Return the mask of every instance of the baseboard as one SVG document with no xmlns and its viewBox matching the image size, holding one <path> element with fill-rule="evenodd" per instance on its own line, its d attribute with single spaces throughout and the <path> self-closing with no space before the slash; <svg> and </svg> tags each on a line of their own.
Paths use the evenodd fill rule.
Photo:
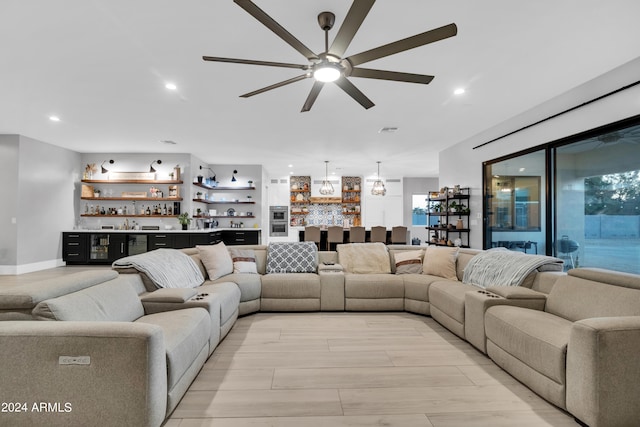
<svg viewBox="0 0 640 427">
<path fill-rule="evenodd" d="M 56 260 L 51 260 L 34 263 L 18 265 L 0 265 L 0 275 L 18 275 L 33 272 L 49 269 L 60 267 L 66 265 L 62 259 L 54 259 Z"/>
</svg>

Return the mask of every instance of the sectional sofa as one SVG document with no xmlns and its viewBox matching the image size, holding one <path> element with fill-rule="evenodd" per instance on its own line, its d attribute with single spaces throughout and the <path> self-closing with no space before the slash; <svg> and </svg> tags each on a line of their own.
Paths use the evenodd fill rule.
<svg viewBox="0 0 640 427">
<path fill-rule="evenodd" d="M 167 288 L 157 289 L 152 271 L 145 272 L 122 261 L 115 271 L 92 271 L 0 290 L 0 376 L 3 385 L 0 392 L 2 402 L 55 403 L 56 417 L 36 411 L 1 414 L 12 425 L 90 425 L 99 418 L 103 425 L 158 426 L 169 416 L 207 359 L 238 317 L 261 311 L 405 311 L 430 316 L 489 356 L 494 362 L 543 397 L 591 427 L 635 425 L 640 416 L 640 408 L 635 404 L 640 394 L 640 360 L 640 276 L 597 269 L 575 269 L 563 274 L 556 263 L 547 263 L 523 274 L 518 286 L 479 287 L 463 282 L 466 272 L 490 251 L 429 247 L 425 253 L 414 246 L 339 245 L 337 252 L 317 252 L 302 245 L 286 249 L 280 263 L 273 264 L 275 248 L 264 246 L 200 247 L 181 250 L 179 258 L 189 258 L 205 282 L 191 289 L 175 280 Z"/>
</svg>

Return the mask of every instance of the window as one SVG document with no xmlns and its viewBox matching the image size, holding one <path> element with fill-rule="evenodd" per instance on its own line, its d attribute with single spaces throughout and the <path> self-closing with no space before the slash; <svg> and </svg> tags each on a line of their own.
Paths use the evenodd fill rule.
<svg viewBox="0 0 640 427">
<path fill-rule="evenodd" d="M 427 194 L 414 194 L 412 197 L 412 226 L 426 226 L 427 222 L 427 215 L 426 217 L 427 209 Z"/>
</svg>

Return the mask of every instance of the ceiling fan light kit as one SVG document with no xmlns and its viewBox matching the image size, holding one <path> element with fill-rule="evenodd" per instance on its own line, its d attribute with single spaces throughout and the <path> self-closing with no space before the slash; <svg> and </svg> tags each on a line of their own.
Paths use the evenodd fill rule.
<svg viewBox="0 0 640 427">
<path fill-rule="evenodd" d="M 310 111 L 324 84 L 333 82 L 367 110 L 376 105 L 350 81 L 348 77 L 355 77 L 425 84 L 430 83 L 435 76 L 382 70 L 359 68 L 358 65 L 448 38 L 457 35 L 457 28 L 454 23 L 353 55 L 343 56 L 359 28 L 374 4 L 376 0 L 354 0 L 340 28 L 331 45 L 329 45 L 328 33 L 335 23 L 335 15 L 331 12 L 321 12 L 318 16 L 318 24 L 325 34 L 325 52 L 318 54 L 312 51 L 250 0 L 235 0 L 233 1 L 305 57 L 310 64 L 298 64 L 206 56 L 201 57 L 207 61 L 302 69 L 306 73 L 239 96 L 246 98 L 309 78 L 315 80 L 310 92 L 300 112 Z"/>
</svg>

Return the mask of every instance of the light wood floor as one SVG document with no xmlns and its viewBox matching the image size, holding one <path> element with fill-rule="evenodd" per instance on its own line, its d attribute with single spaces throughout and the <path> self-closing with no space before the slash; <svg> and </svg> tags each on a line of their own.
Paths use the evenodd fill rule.
<svg viewBox="0 0 640 427">
<path fill-rule="evenodd" d="M 502 427 L 577 426 L 572 417 L 548 403 L 504 372 L 481 353 L 430 318 L 406 313 L 324 313 L 278 314 L 258 313 L 240 319 L 206 364 L 165 426 L 170 427 L 344 427 L 348 426 L 435 427 Z"/>
</svg>

